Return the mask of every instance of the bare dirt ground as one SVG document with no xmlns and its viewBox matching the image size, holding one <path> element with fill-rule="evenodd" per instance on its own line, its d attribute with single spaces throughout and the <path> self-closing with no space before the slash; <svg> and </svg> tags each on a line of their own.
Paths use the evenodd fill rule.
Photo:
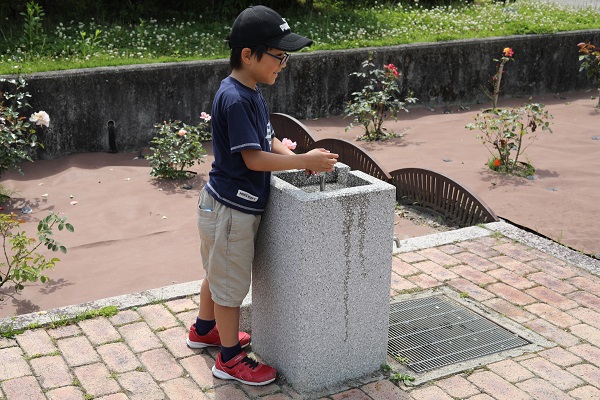
<svg viewBox="0 0 600 400">
<path fill-rule="evenodd" d="M 0 317 L 32 312 L 201 279 L 205 276 L 200 262 L 196 217 L 197 192 L 205 182 L 213 153 L 209 150 L 205 162 L 194 168 L 198 175 L 187 181 L 160 181 L 149 176 L 150 168 L 147 161 L 129 153 L 112 154 L 104 153 L 78 154 L 63 158 L 23 164 L 24 176 L 12 171 L 4 175 L 0 184 L 14 191 L 12 202 L 3 205 L 3 212 L 16 212 L 25 222 L 22 227 L 33 236 L 38 221 L 52 211 L 68 218 L 75 228 L 75 233 L 61 232 L 55 238 L 69 248 L 68 253 L 59 255 L 60 261 L 54 271 L 50 271 L 50 284 L 30 284 L 20 293 L 5 289 L 1 290 Z M 591 93 L 552 94 L 532 99 L 544 103 L 553 116 L 553 133 L 540 132 L 538 141 L 525 152 L 529 160 L 537 169 L 534 180 L 504 176 L 492 172 L 484 165 L 489 156 L 474 132 L 464 128 L 483 105 L 463 105 L 434 109 L 418 107 L 401 116 L 399 121 L 386 123 L 388 129 L 401 133 L 400 137 L 377 143 L 355 142 L 366 149 L 388 170 L 407 167 L 428 168 L 449 176 L 478 195 L 499 216 L 588 254 L 600 254 L 600 229 L 597 214 L 600 200 L 600 110 L 594 107 L 597 101 L 590 99 Z M 394 234 L 401 239 L 425 235 L 449 228 L 434 216 L 428 216 L 409 208 L 397 209 Z M 301 121 L 310 128 L 316 138 L 337 137 L 352 140 L 361 133 L 359 128 L 344 131 L 350 120 L 340 117 Z M 501 106 L 522 103 L 524 99 L 501 102 Z M 23 207 L 31 207 L 32 214 L 22 214 Z"/>
</svg>

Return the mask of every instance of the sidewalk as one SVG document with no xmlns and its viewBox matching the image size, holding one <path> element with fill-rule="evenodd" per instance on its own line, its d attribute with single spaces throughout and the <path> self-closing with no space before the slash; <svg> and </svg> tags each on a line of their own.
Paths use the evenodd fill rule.
<svg viewBox="0 0 600 400">
<path fill-rule="evenodd" d="M 361 381 L 353 381 L 322 395 L 322 399 L 382 400 L 397 399 L 434 400 L 600 399 L 600 311 L 600 262 L 499 221 L 491 224 L 401 241 L 399 251 L 393 258 L 391 299 L 437 289 L 467 294 L 470 301 L 538 334 L 550 343 L 544 349 L 510 357 L 471 369 L 430 380 L 415 387 L 407 387 L 390 380 L 389 373 L 379 372 Z M 27 330 L 11 339 L 0 339 L 0 399 L 54 399 L 58 400 L 81 399 L 171 399 L 261 399 L 268 400 L 303 399 L 281 378 L 266 387 L 249 387 L 214 378 L 210 372 L 217 350 L 190 350 L 185 344 L 188 325 L 193 321 L 197 312 L 199 281 L 186 284 L 8 319 L 0 320 L 1 330 L 23 328 L 33 323 L 46 324 L 50 321 L 109 305 L 117 305 L 121 311 L 109 318 L 100 317 L 57 328 L 45 327 Z"/>
</svg>

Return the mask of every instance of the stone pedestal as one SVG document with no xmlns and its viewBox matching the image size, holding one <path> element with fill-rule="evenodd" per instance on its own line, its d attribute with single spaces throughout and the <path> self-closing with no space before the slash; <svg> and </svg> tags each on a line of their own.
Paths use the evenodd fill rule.
<svg viewBox="0 0 600 400">
<path fill-rule="evenodd" d="M 304 171 L 286 171 L 273 174 L 270 199 L 262 220 L 256 246 L 252 288 L 252 349 L 267 363 L 275 367 L 297 391 L 302 393 L 318 391 L 376 371 L 385 363 L 387 347 L 395 190 L 394 186 L 338 163 L 334 172 L 326 174 L 325 190 L 320 192 L 319 177 L 306 177 Z"/>
</svg>

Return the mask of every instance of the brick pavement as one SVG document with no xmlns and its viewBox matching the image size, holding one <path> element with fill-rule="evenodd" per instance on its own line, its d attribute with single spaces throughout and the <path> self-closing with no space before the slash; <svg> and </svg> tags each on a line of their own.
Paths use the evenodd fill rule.
<svg viewBox="0 0 600 400">
<path fill-rule="evenodd" d="M 408 387 L 391 379 L 391 373 L 382 371 L 362 381 L 349 382 L 335 392 L 322 395 L 320 399 L 373 400 L 403 399 L 422 400 L 465 399 L 473 400 L 562 399 L 600 399 L 600 278 L 587 270 L 513 238 L 491 234 L 397 254 L 393 258 L 391 297 L 438 288 L 468 295 L 470 299 L 537 333 L 552 343 L 553 347 L 500 360 L 476 368 L 442 377 L 414 387 Z M 46 327 L 28 330 L 14 338 L 0 339 L 0 399 L 105 399 L 171 399 L 249 399 L 278 400 L 303 398 L 281 379 L 265 387 L 249 387 L 214 378 L 210 372 L 217 349 L 190 350 L 185 344 L 186 329 L 197 309 L 197 295 L 127 309 L 110 318 L 100 317 L 56 328 Z"/>
</svg>

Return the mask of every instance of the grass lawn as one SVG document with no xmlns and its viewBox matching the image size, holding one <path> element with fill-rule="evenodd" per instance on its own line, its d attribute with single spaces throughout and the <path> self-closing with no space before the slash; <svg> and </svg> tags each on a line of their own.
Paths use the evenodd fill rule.
<svg viewBox="0 0 600 400">
<path fill-rule="evenodd" d="M 429 42 L 521 34 L 534 34 L 600 28 L 600 9 L 570 7 L 536 0 L 518 0 L 510 3 L 481 0 L 475 3 L 458 2 L 454 5 L 429 8 L 403 4 L 383 4 L 373 7 L 345 9 L 338 5 L 320 5 L 317 1 L 314 12 L 297 15 L 285 15 L 294 31 L 312 38 L 316 43 L 307 51 L 355 48 L 373 46 L 384 46 L 420 42 Z M 39 10 L 31 10 L 19 21 L 0 21 L 0 74 L 24 73 L 104 66 L 222 58 L 228 57 L 228 49 L 224 41 L 233 21 L 206 21 L 200 17 L 190 20 L 171 18 L 166 20 L 150 19 L 131 24 L 125 24 L 95 21 L 71 21 L 67 23 L 47 24 Z"/>
</svg>

